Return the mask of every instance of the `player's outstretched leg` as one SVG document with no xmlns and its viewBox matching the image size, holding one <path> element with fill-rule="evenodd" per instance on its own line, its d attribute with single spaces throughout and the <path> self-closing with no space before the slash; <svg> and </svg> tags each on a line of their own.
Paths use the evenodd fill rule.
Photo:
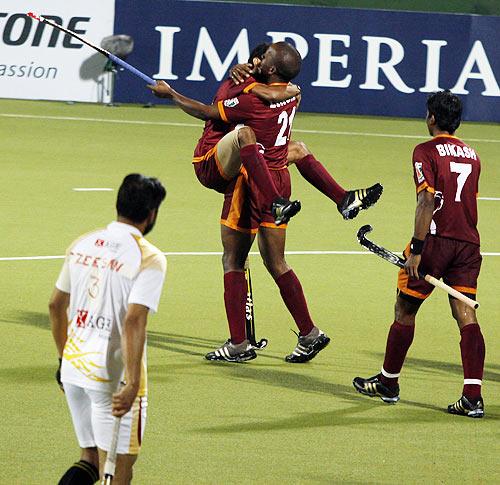
<svg viewBox="0 0 500 485">
<path fill-rule="evenodd" d="M 323 349 L 330 343 L 330 338 L 317 327 L 314 327 L 307 335 L 303 336 L 299 334 L 298 337 L 298 342 L 293 352 L 285 357 L 286 362 L 293 363 L 302 363 L 310 361 Z"/>
<path fill-rule="evenodd" d="M 229 338 L 222 346 L 215 350 L 206 354 L 205 359 L 212 361 L 219 361 L 234 362 L 238 363 L 255 359 L 257 355 L 255 351 L 250 344 L 248 340 L 244 340 L 241 344 L 233 344 Z"/>
<path fill-rule="evenodd" d="M 288 222 L 290 218 L 297 214 L 301 209 L 301 204 L 299 200 L 291 201 L 285 198 L 279 197 L 274 200 L 271 207 L 271 211 L 273 216 L 275 220 L 275 224 L 278 226 Z"/>
<path fill-rule="evenodd" d="M 369 378 L 355 377 L 353 381 L 353 384 L 356 390 L 362 394 L 371 397 L 380 397 L 385 403 L 395 404 L 399 399 L 399 386 L 389 387 L 383 384 L 380 379 L 381 374 L 379 374 Z"/>
<path fill-rule="evenodd" d="M 360 210 L 366 209 L 375 204 L 380 197 L 383 191 L 383 186 L 379 183 L 365 189 L 356 189 L 347 191 L 345 196 L 341 203 L 337 207 L 339 211 L 345 220 L 356 218 Z"/>
</svg>

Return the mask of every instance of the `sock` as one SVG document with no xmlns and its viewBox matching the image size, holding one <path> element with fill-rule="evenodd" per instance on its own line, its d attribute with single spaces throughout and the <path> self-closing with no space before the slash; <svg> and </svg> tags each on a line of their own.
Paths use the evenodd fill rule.
<svg viewBox="0 0 500 485">
<path fill-rule="evenodd" d="M 463 394 L 472 402 L 481 397 L 481 387 L 485 356 L 485 345 L 483 336 L 479 324 L 474 323 L 465 326 L 461 330 L 461 338 L 460 345 L 464 378 Z"/>
<path fill-rule="evenodd" d="M 395 320 L 390 328 L 387 340 L 385 358 L 381 373 L 380 379 L 383 384 L 389 387 L 394 387 L 397 385 L 399 376 L 408 350 L 413 340 L 415 328 L 415 325 L 403 325 Z"/>
<path fill-rule="evenodd" d="M 281 197 L 274 183 L 268 167 L 262 155 L 258 150 L 258 146 L 256 144 L 246 146 L 240 149 L 240 156 L 242 163 L 246 170 L 250 179 L 261 194 L 263 198 L 263 206 L 269 209 L 274 199 Z"/>
<path fill-rule="evenodd" d="M 310 316 L 302 287 L 298 279 L 293 270 L 291 270 L 281 275 L 275 280 L 280 290 L 281 295 L 284 302 L 295 321 L 301 336 L 307 335 L 314 328 L 314 324 Z"/>
<path fill-rule="evenodd" d="M 346 192 L 332 177 L 322 164 L 311 154 L 296 162 L 296 165 L 301 175 L 312 185 L 328 197 L 338 205 L 341 203 L 346 194 Z"/>
<path fill-rule="evenodd" d="M 60 480 L 58 485 L 92 485 L 99 480 L 99 472 L 97 468 L 89 462 L 82 460 L 78 462 L 73 464 L 66 472 Z"/>
<path fill-rule="evenodd" d="M 246 338 L 245 319 L 245 309 L 247 290 L 247 285 L 244 272 L 232 271 L 224 274 L 224 300 L 231 338 L 232 344 L 239 344 Z"/>
</svg>

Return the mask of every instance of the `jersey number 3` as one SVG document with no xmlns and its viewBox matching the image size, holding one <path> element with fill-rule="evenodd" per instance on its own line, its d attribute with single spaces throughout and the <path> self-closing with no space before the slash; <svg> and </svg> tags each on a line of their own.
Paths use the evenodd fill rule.
<svg viewBox="0 0 500 485">
<path fill-rule="evenodd" d="M 472 171 L 472 165 L 467 163 L 462 163 L 450 162 L 450 171 L 454 173 L 458 173 L 457 184 L 457 189 L 455 199 L 456 203 L 461 201 L 461 196 L 462 190 L 468 177 Z"/>
<path fill-rule="evenodd" d="M 283 146 L 287 144 L 291 131 L 293 120 L 295 115 L 296 107 L 293 107 L 290 115 L 285 111 L 281 112 L 278 118 L 278 124 L 281 124 L 281 127 L 274 146 Z"/>
</svg>

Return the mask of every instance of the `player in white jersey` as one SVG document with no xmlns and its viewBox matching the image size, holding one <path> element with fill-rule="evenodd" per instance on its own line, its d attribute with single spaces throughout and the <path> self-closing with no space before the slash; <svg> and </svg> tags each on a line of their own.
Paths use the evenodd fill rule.
<svg viewBox="0 0 500 485">
<path fill-rule="evenodd" d="M 143 238 L 153 227 L 166 192 L 159 180 L 131 173 L 124 180 L 119 190 L 116 206 L 119 217 L 105 228 L 83 235 L 68 248 L 65 261 L 49 304 L 52 331 L 61 362 L 58 381 L 66 396 L 81 451 L 81 459 L 66 471 L 60 481 L 60 485 L 76 484 L 82 485 L 95 483 L 103 473 L 103 466 L 110 446 L 114 416 L 121 417 L 114 484 L 129 484 L 132 477 L 132 469 L 139 451 L 145 424 L 147 403 L 146 326 L 148 313 L 157 311 L 166 271 L 166 258 L 158 249 Z M 117 392 L 120 381 L 125 383 Z"/>
</svg>

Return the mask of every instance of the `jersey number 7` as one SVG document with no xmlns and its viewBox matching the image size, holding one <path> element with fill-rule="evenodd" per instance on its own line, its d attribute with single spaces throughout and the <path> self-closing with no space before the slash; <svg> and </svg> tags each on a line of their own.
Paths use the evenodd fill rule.
<svg viewBox="0 0 500 485">
<path fill-rule="evenodd" d="M 460 202 L 461 200 L 461 196 L 462 190 L 468 177 L 472 171 L 472 165 L 467 163 L 462 163 L 450 162 L 450 171 L 454 173 L 458 173 L 457 184 L 457 189 L 455 199 L 455 201 Z"/>
</svg>

